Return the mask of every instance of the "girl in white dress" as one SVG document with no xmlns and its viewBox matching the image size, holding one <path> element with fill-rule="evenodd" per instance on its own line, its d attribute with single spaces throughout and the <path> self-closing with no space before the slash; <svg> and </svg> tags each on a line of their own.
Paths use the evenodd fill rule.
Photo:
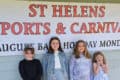
<svg viewBox="0 0 120 80">
<path fill-rule="evenodd" d="M 94 53 L 93 60 L 93 67 L 94 75 L 94 79 L 92 80 L 109 80 L 108 77 L 107 73 L 108 75 L 108 67 L 104 56 L 102 52 L 98 51 Z"/>
</svg>

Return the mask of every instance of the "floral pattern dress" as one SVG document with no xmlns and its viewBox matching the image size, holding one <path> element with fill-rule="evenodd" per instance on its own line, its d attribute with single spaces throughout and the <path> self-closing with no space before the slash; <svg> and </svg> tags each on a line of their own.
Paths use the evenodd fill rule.
<svg viewBox="0 0 120 80">
<path fill-rule="evenodd" d="M 94 76 L 94 80 L 109 80 L 108 77 L 109 76 L 105 73 L 104 72 L 102 68 L 102 67 L 99 66 L 100 69 L 98 74 Z"/>
<path fill-rule="evenodd" d="M 81 54 L 80 58 L 75 58 L 75 56 L 72 57 L 70 63 L 70 80 L 91 80 L 92 78 L 92 74 L 91 76 L 92 72 L 91 73 L 92 69 L 91 71 L 92 67 L 91 64 L 92 66 L 91 61 L 91 59 L 88 59 L 82 55 Z"/>
</svg>

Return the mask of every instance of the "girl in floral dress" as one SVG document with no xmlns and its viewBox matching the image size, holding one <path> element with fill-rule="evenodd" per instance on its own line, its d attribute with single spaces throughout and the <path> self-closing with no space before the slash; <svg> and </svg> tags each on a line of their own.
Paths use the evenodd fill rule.
<svg viewBox="0 0 120 80">
<path fill-rule="evenodd" d="M 70 61 L 70 80 L 91 80 L 92 76 L 91 77 L 92 72 L 91 74 L 92 71 L 92 68 L 91 63 L 92 65 L 91 60 L 91 58 L 89 52 L 88 53 L 86 42 L 82 40 L 80 40 L 76 42 L 76 45 L 74 49 L 74 53 Z"/>
<path fill-rule="evenodd" d="M 92 80 L 108 80 L 108 74 L 107 76 L 108 71 L 108 67 L 104 56 L 102 52 L 98 51 L 94 53 L 93 60 L 93 67 L 94 75 L 94 79 Z"/>
</svg>

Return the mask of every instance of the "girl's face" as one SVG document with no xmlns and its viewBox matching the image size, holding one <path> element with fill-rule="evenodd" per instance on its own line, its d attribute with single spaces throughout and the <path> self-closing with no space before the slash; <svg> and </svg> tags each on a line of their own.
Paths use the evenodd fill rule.
<svg viewBox="0 0 120 80">
<path fill-rule="evenodd" d="M 24 55 L 27 60 L 32 60 L 34 56 L 34 54 L 31 54 L 33 53 L 29 50 L 25 52 L 24 51 Z"/>
<path fill-rule="evenodd" d="M 55 51 L 57 51 L 59 48 L 59 41 L 57 40 L 52 40 L 51 44 L 51 48 Z"/>
<path fill-rule="evenodd" d="M 85 49 L 85 47 L 84 43 L 80 42 L 78 45 L 78 52 L 80 53 L 84 53 Z"/>
<path fill-rule="evenodd" d="M 103 56 L 101 55 L 97 55 L 96 58 L 97 63 L 102 64 L 103 62 Z"/>
</svg>

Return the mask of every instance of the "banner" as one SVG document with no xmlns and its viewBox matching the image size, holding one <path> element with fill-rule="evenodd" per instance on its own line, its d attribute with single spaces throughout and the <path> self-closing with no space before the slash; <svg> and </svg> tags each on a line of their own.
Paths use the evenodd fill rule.
<svg viewBox="0 0 120 80">
<path fill-rule="evenodd" d="M 120 10 L 120 8 L 119 4 L 113 4 L 83 3 L 73 3 L 71 4 L 67 2 L 65 3 L 53 2 L 49 2 L 29 1 L 31 2 L 25 1 L 15 1 L 15 3 L 6 3 L 6 5 L 0 3 L 0 11 L 1 9 L 0 16 L 0 56 L 7 55 L 18 55 L 22 54 L 22 52 L 25 46 L 31 46 L 35 48 L 37 54 L 41 54 L 46 52 L 46 50 L 48 47 L 49 39 L 54 36 L 55 36 L 59 37 L 62 43 L 62 47 L 66 53 L 71 52 L 74 46 L 76 41 L 82 39 L 86 41 L 88 46 L 89 50 L 95 51 L 96 50 L 103 50 L 120 49 L 120 15 L 117 13 L 120 13 L 119 8 Z"/>
</svg>

